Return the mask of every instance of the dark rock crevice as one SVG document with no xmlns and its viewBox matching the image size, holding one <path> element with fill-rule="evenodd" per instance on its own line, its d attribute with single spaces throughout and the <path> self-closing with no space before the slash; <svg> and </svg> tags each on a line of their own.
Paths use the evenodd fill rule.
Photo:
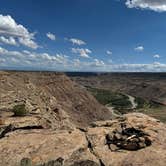
<svg viewBox="0 0 166 166">
<path fill-rule="evenodd" d="M 48 161 L 47 163 L 43 163 L 38 165 L 33 165 L 31 159 L 27 158 L 23 158 L 20 163 L 20 166 L 63 166 L 63 163 L 64 159 L 60 157 L 61 158 L 59 158 L 55 160 Z"/>
<path fill-rule="evenodd" d="M 100 166 L 105 166 L 105 165 L 102 160 L 94 151 L 93 146 L 91 142 L 85 132 L 85 136 L 88 144 L 88 148 L 90 152 L 94 155 L 99 162 L 100 164 Z"/>
<path fill-rule="evenodd" d="M 18 130 L 24 130 L 39 129 L 43 129 L 43 126 L 40 125 L 36 126 L 30 126 L 18 127 L 14 127 L 11 123 L 10 125 L 0 128 L 0 139 L 4 137 L 5 137 L 5 135 L 11 132 Z"/>
<path fill-rule="evenodd" d="M 94 152 L 93 146 L 86 133 L 87 133 L 87 129 L 84 128 L 76 128 L 78 129 L 85 134 L 85 137 L 87 141 L 87 146 L 92 155 L 94 155 L 95 157 L 99 162 L 100 163 L 100 166 L 105 166 L 105 164 L 103 163 L 103 161 L 100 159 L 100 157 Z M 91 166 L 91 165 L 87 165 L 87 166 Z M 96 165 L 92 165 L 92 166 L 96 166 Z M 79 166 L 79 165 L 78 165 Z M 86 165 L 85 166 L 86 166 Z"/>
</svg>

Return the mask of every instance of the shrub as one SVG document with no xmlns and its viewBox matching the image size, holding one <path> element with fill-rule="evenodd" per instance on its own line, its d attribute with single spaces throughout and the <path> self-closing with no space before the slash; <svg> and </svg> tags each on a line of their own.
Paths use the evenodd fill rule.
<svg viewBox="0 0 166 166">
<path fill-rule="evenodd" d="M 28 158 L 23 158 L 21 161 L 20 166 L 32 166 L 32 161 Z"/>
<path fill-rule="evenodd" d="M 14 116 L 25 116 L 27 113 L 27 111 L 25 107 L 25 104 L 21 104 L 19 105 L 15 105 L 13 108 Z"/>
</svg>

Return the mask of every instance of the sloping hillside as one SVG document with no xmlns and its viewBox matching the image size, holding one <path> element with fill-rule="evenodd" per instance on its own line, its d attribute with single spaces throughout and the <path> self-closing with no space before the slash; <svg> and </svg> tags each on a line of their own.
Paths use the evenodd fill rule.
<svg viewBox="0 0 166 166">
<path fill-rule="evenodd" d="M 84 89 L 83 89 L 63 74 L 62 73 L 46 72 L 0 72 L 0 110 L 12 109 L 14 105 L 21 104 L 19 103 L 24 103 L 30 113 L 39 112 L 38 116 L 41 115 L 42 119 L 54 126 L 56 125 L 55 120 L 59 122 L 63 116 L 65 122 L 68 123 L 65 117 L 74 124 L 80 126 L 85 126 L 93 121 L 100 120 L 111 119 L 111 114 L 106 108 L 101 105 Z"/>
</svg>

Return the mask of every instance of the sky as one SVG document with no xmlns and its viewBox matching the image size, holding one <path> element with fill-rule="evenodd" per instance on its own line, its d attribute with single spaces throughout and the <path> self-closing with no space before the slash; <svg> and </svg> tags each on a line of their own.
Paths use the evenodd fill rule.
<svg viewBox="0 0 166 166">
<path fill-rule="evenodd" d="M 131 72 L 166 72 L 166 0 L 42 0 L 38 1 L 32 0 L 0 0 L 0 69 L 33 70 L 70 71 L 82 71 Z"/>
</svg>

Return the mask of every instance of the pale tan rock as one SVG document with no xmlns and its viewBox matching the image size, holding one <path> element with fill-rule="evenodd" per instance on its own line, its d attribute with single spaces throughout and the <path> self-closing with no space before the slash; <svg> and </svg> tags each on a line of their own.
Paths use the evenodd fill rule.
<svg viewBox="0 0 166 166">
<path fill-rule="evenodd" d="M 143 130 L 145 132 L 150 135 L 150 137 L 152 140 L 152 145 L 147 147 L 140 150 L 134 151 L 123 150 L 112 152 L 104 142 L 106 134 L 110 134 L 108 133 L 117 128 L 116 123 L 109 128 L 110 127 L 103 127 L 89 128 L 88 133 L 87 133 L 89 141 L 91 142 L 94 152 L 103 162 L 106 166 L 126 166 L 130 165 L 135 166 L 165 166 L 166 160 L 166 125 L 158 122 L 156 119 L 147 116 L 143 114 L 133 113 L 134 114 L 129 114 L 125 115 L 126 119 L 126 123 L 136 128 L 141 124 L 145 126 Z"/>
<path fill-rule="evenodd" d="M 136 114 L 134 113 L 125 115 L 126 119 L 124 123 L 128 126 L 131 126 L 135 128 L 139 128 L 141 122 L 145 127 L 141 130 L 148 134 L 152 142 L 152 145 L 136 151 L 132 151 L 115 148 L 111 149 L 106 143 L 106 136 L 112 132 L 119 129 L 119 126 L 122 122 L 117 119 L 115 123 L 109 127 L 93 127 L 87 128 L 87 132 L 83 132 L 79 130 L 75 130 L 71 131 L 67 130 L 60 130 L 56 131 L 43 129 L 39 130 L 18 130 L 11 132 L 7 133 L 4 137 L 0 139 L 0 158 L 0 165 L 7 166 L 15 166 L 19 163 L 22 158 L 28 158 L 32 160 L 33 164 L 47 163 L 60 157 L 64 159 L 63 166 L 69 166 L 83 164 L 97 164 L 102 163 L 106 166 L 124 166 L 129 165 L 140 166 L 165 166 L 166 158 L 166 128 L 165 124 L 163 124 L 152 118 L 142 114 Z"/>
<path fill-rule="evenodd" d="M 30 130 L 28 131 L 16 131 L 10 134 L 6 137 L 2 139 L 0 139 L 0 165 L 7 166 L 18 166 L 22 158 L 27 158 L 31 159 L 33 164 L 39 164 L 47 162 L 51 160 L 54 160 L 60 157 L 64 159 L 64 165 L 68 165 L 72 164 L 77 161 L 86 160 L 88 159 L 94 161 L 98 163 L 98 161 L 92 153 L 91 154 L 89 150 L 87 147 L 87 142 L 86 138 L 84 134 L 78 130 L 76 130 L 70 133 L 67 131 L 56 132 L 44 130 Z"/>
<path fill-rule="evenodd" d="M 35 126 L 41 126 L 43 125 L 44 128 L 44 124 L 42 124 L 41 120 L 41 118 L 36 116 L 37 117 L 33 116 L 25 116 L 23 117 L 11 117 L 5 118 L 4 122 L 4 126 L 5 125 L 7 126 L 11 124 L 14 126 L 12 127 L 19 128 L 27 127 L 30 126 L 28 127 Z"/>
</svg>

